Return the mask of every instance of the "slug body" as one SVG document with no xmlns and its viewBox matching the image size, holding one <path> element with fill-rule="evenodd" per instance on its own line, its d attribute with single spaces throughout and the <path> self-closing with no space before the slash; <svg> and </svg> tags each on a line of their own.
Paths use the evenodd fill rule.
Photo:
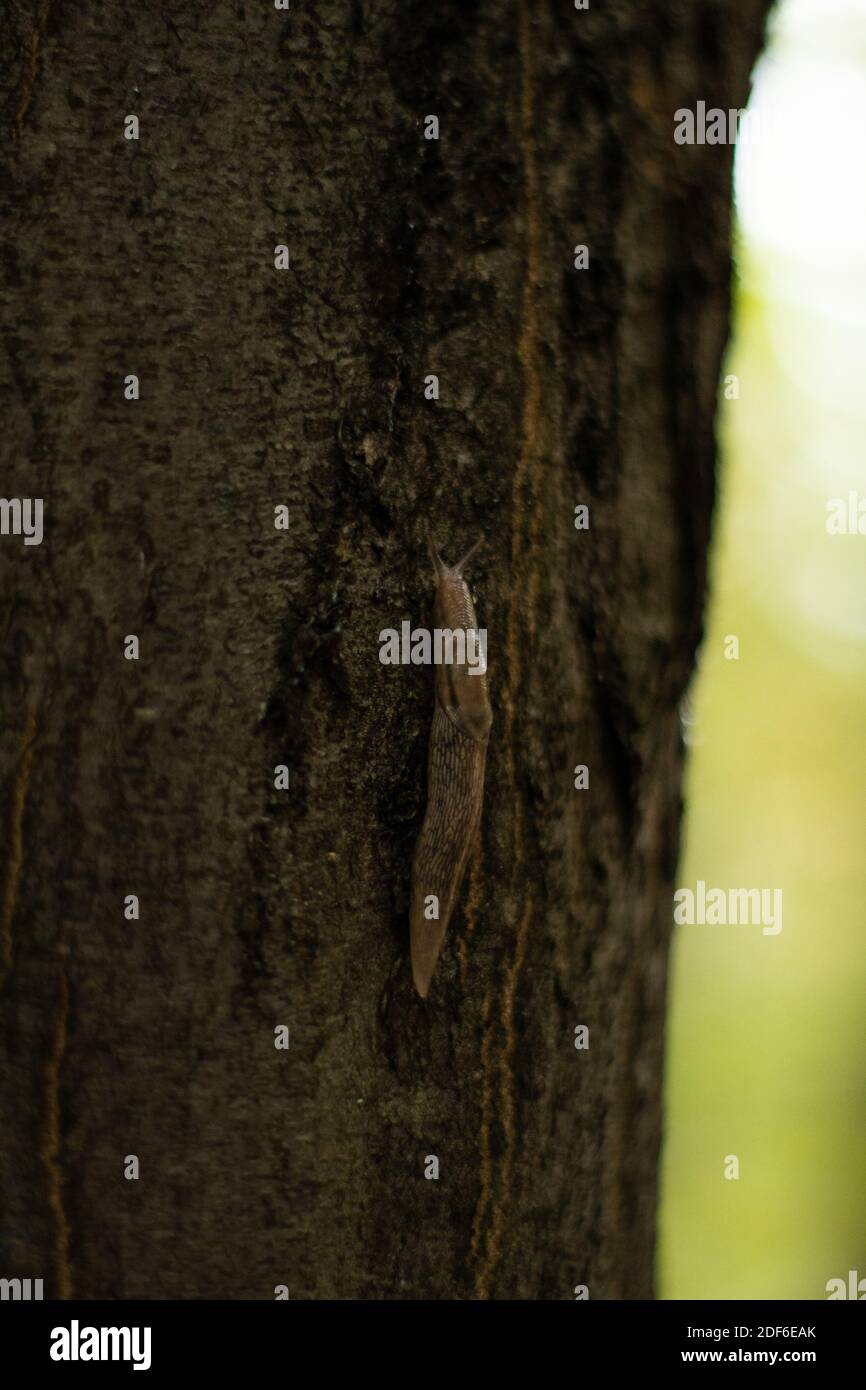
<svg viewBox="0 0 866 1390">
<path fill-rule="evenodd" d="M 456 901 L 481 815 L 487 743 L 492 719 L 485 670 L 465 664 L 440 664 L 435 666 L 435 703 L 428 758 L 427 807 L 412 866 L 410 923 L 412 975 L 419 996 L 427 997 L 431 978 Z M 431 540 L 429 545 L 436 583 L 434 622 L 439 630 L 479 632 L 471 596 L 461 574 L 476 546 L 453 569 L 443 563 Z"/>
</svg>

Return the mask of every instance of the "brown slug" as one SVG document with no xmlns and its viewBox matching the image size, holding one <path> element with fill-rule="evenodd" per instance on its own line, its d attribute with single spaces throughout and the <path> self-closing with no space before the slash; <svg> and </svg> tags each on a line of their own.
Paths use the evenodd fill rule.
<svg viewBox="0 0 866 1390">
<path fill-rule="evenodd" d="M 481 815 L 487 744 L 492 718 L 487 689 L 485 640 L 482 635 L 480 661 L 444 661 L 435 666 L 435 701 L 428 756 L 427 808 L 412 864 L 410 927 L 412 974 L 418 994 L 425 998 L 458 895 Z M 477 543 L 453 569 L 443 562 L 430 536 L 427 540 L 436 584 L 433 624 L 445 636 L 444 648 L 453 659 L 455 654 L 447 635 L 457 636 L 457 656 L 468 657 L 479 632 L 473 602 L 461 572 L 481 542 Z M 458 634 L 463 634 L 464 648 L 461 654 Z"/>
</svg>

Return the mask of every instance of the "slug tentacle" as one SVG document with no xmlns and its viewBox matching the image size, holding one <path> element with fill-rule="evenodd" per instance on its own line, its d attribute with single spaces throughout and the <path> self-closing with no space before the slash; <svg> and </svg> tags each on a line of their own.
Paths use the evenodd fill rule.
<svg viewBox="0 0 866 1390">
<path fill-rule="evenodd" d="M 420 996 L 425 997 L 460 888 L 481 814 L 487 744 L 492 718 L 487 691 L 486 654 L 481 640 L 482 660 L 444 661 L 436 666 L 434 715 L 429 746 L 427 807 L 413 862 L 410 919 L 413 980 Z M 472 600 L 461 570 L 478 548 L 479 540 L 455 567 L 445 565 L 429 535 L 428 544 L 437 586 L 434 607 L 435 627 L 444 633 L 463 634 L 465 658 L 478 640 L 478 625 Z"/>
</svg>

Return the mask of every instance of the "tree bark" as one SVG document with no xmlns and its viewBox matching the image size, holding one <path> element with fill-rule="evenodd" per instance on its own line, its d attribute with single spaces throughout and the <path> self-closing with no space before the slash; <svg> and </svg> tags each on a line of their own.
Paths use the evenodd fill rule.
<svg viewBox="0 0 866 1390">
<path fill-rule="evenodd" d="M 651 1297 L 666 978 L 684 762 L 678 712 L 700 637 L 715 470 L 714 411 L 729 308 L 732 149 L 673 143 L 677 107 L 744 105 L 769 0 L 593 0 L 589 11 L 529 0 L 296 0 L 287 14 L 266 0 L 155 4 L 7 0 L 2 6 L 3 495 L 44 499 L 44 543 L 0 536 L 3 841 L 0 1275 L 45 1278 L 50 1297 L 271 1299 L 280 1284 L 295 1298 L 547 1298 Z M 450 563 L 483 534 L 469 577 L 488 646 L 492 712 L 482 829 L 426 1002 L 414 994 L 408 962 L 409 872 L 423 812 L 433 684 L 430 668 L 379 663 L 379 631 L 431 622 L 427 522 Z M 140 117 L 140 139 L 123 138 L 128 113 Z M 589 530 L 574 529 L 575 506 L 589 506 Z M 575 245 L 589 247 L 589 269 L 574 269 Z M 290 507 L 289 532 L 274 527 L 277 506 Z M 140 400 L 125 399 L 127 375 L 139 376 Z M 290 269 L 275 269 L 276 245 L 289 247 Z"/>
</svg>

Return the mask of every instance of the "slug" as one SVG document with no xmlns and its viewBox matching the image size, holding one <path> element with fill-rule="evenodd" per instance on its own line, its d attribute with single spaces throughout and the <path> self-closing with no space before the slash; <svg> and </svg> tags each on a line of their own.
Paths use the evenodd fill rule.
<svg viewBox="0 0 866 1390">
<path fill-rule="evenodd" d="M 435 665 L 435 699 L 428 758 L 427 807 L 412 865 L 410 928 L 412 974 L 417 993 L 425 999 L 458 894 L 481 815 L 487 742 L 492 720 L 484 666 L 476 666 L 474 675 L 468 663 Z M 434 625 L 435 629 L 478 633 L 475 609 L 461 571 L 482 542 L 478 541 L 454 568 L 445 565 L 429 535 L 428 546 L 435 579 Z"/>
</svg>

